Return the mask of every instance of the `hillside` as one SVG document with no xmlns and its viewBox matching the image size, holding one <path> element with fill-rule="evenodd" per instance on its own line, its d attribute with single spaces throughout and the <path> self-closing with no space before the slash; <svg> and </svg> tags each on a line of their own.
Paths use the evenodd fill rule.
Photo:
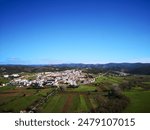
<svg viewBox="0 0 150 130">
<path fill-rule="evenodd" d="M 56 71 L 60 71 L 70 69 L 85 69 L 90 72 L 97 73 L 111 71 L 119 71 L 133 74 L 150 75 L 150 63 L 110 63 L 108 64 L 64 64 L 46 65 L 0 65 L 0 74 L 8 74 L 24 72 L 39 72 Z"/>
</svg>

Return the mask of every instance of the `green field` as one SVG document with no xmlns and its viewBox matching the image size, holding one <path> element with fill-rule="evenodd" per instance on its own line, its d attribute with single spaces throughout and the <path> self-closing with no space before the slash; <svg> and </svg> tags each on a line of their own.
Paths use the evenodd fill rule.
<svg viewBox="0 0 150 130">
<path fill-rule="evenodd" d="M 41 98 L 46 95 L 47 92 L 51 91 L 51 89 L 38 89 L 40 90 L 32 89 L 21 88 L 7 87 L 2 87 L 4 88 L 0 88 L 0 112 L 20 112 L 20 110 L 24 110 L 31 106 L 33 103 L 37 101 Z"/>
<path fill-rule="evenodd" d="M 82 85 L 77 88 L 67 88 L 69 89 L 65 92 L 58 92 L 58 93 L 54 95 L 49 97 L 47 101 L 39 107 L 38 112 L 52 112 L 50 113 L 58 112 L 56 113 L 63 112 L 89 112 L 92 110 L 90 109 L 95 109 L 97 105 L 96 102 L 95 100 L 94 102 L 94 96 L 86 94 L 88 93 L 86 92 L 93 92 L 96 88 L 96 87 L 88 85 Z M 20 112 L 21 110 L 25 110 L 29 108 L 34 104 L 47 96 L 48 92 L 50 92 L 54 89 L 53 88 L 39 89 L 30 89 L 24 88 L 6 87 L 2 87 L 4 88 L 0 88 L 0 112 Z"/>
<path fill-rule="evenodd" d="M 7 86 L 5 87 L 0 87 L 0 94 L 2 91 L 11 90 L 12 90 L 16 88 L 17 87 L 11 86 Z"/>
<path fill-rule="evenodd" d="M 130 103 L 127 108 L 126 108 L 124 112 L 133 113 L 146 113 L 148 112 L 149 114 L 150 110 L 150 91 L 142 91 L 134 90 L 132 91 L 124 92 L 125 95 L 130 98 Z"/>
<path fill-rule="evenodd" d="M 97 90 L 96 89 L 96 87 L 95 86 L 87 85 L 81 85 L 77 88 L 68 88 L 67 91 L 81 92 L 88 92 L 89 90 L 89 92 Z"/>
<path fill-rule="evenodd" d="M 43 106 L 42 112 L 58 112 L 56 113 L 63 112 L 72 112 L 70 113 L 79 112 L 90 112 L 92 108 L 93 110 L 97 104 L 95 103 L 97 102 L 93 102 L 91 101 L 95 99 L 91 96 L 89 96 L 85 94 L 80 94 L 76 93 L 74 94 L 70 93 L 72 94 L 66 93 L 68 94 L 58 94 L 50 98 L 47 103 Z"/>
<path fill-rule="evenodd" d="M 95 83 L 102 83 L 106 84 L 104 83 L 109 84 L 118 84 L 123 82 L 125 80 L 121 77 L 117 77 L 109 76 L 111 77 L 103 76 L 99 76 L 98 78 L 97 76 Z"/>
<path fill-rule="evenodd" d="M 39 99 L 41 97 L 37 96 L 28 96 L 26 97 L 19 97 L 15 99 L 17 100 L 12 101 L 7 104 L 6 104 L 1 107 L 0 106 L 0 111 L 7 112 L 20 112 L 20 110 L 24 110 L 29 106 L 35 101 Z"/>
<path fill-rule="evenodd" d="M 148 85 L 150 86 L 150 82 L 143 82 L 143 84 Z"/>
<path fill-rule="evenodd" d="M 12 86 L 6 87 L 0 87 L 0 112 L 19 112 L 22 110 L 30 110 L 39 104 L 35 112 L 52 113 L 76 113 L 80 112 L 84 113 L 93 112 L 130 112 L 128 113 L 139 112 L 143 113 L 146 112 L 150 112 L 150 77 L 146 76 L 141 77 L 141 76 L 118 77 L 112 76 L 97 76 L 95 83 L 86 85 L 80 85 L 76 88 L 65 88 L 64 90 L 48 87 L 39 89 L 31 88 L 17 88 Z"/>
</svg>

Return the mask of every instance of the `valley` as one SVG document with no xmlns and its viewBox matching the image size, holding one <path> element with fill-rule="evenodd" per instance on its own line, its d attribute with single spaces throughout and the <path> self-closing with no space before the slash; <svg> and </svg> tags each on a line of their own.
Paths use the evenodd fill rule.
<svg viewBox="0 0 150 130">
<path fill-rule="evenodd" d="M 150 76 L 148 75 L 138 75 L 117 71 L 110 71 L 102 72 L 97 74 L 89 72 L 84 69 L 69 69 L 59 71 L 49 72 L 40 72 L 28 73 L 24 72 L 13 74 L 1 74 L 0 80 L 1 84 L 0 91 L 0 112 L 3 113 L 20 113 L 18 112 L 25 113 L 98 113 L 116 113 L 121 112 L 128 113 L 139 112 L 143 113 L 150 112 Z"/>
</svg>

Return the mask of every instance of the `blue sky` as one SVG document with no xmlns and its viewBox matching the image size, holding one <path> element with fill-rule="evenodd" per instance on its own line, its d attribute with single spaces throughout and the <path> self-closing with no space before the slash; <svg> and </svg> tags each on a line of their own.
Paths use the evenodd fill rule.
<svg viewBox="0 0 150 130">
<path fill-rule="evenodd" d="M 69 63 L 98 63 L 121 62 L 150 62 L 150 0 L 0 0 L 0 64 L 46 64 Z"/>
</svg>

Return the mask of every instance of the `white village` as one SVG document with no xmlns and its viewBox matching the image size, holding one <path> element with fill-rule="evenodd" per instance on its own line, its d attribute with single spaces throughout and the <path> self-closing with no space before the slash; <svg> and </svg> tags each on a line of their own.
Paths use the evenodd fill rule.
<svg viewBox="0 0 150 130">
<path fill-rule="evenodd" d="M 86 84 L 93 83 L 95 80 L 95 78 L 90 75 L 89 75 L 86 73 L 82 72 L 82 70 L 78 70 L 72 69 L 74 70 L 68 70 L 57 72 L 48 72 L 36 73 L 31 76 L 29 75 L 24 75 L 22 76 L 18 74 L 6 75 L 4 75 L 5 78 L 12 77 L 14 78 L 7 84 L 14 85 L 18 87 L 28 87 L 32 86 L 37 88 L 42 87 L 48 86 L 53 87 L 58 87 L 62 86 L 71 87 L 76 87 L 80 84 Z M 30 77 L 34 77 L 35 78 L 30 78 Z"/>
</svg>

